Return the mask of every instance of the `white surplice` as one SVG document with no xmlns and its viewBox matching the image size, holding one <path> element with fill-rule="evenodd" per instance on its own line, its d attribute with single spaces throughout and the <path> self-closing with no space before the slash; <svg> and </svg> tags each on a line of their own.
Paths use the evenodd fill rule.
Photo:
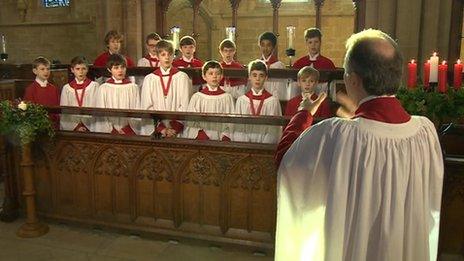
<svg viewBox="0 0 464 261">
<path fill-rule="evenodd" d="M 83 89 L 78 89 L 76 90 L 68 84 L 64 85 L 61 92 L 60 106 L 70 106 L 79 107 L 78 101 L 76 97 L 76 92 L 77 90 L 77 95 L 83 99 L 82 103 L 82 107 L 96 107 L 97 94 L 99 86 L 97 82 L 93 81 L 85 88 L 84 94 L 82 98 Z M 61 114 L 60 117 L 60 129 L 65 130 L 74 130 L 80 122 L 86 126 L 88 130 L 92 131 L 95 126 L 95 117 L 88 115 L 83 115 Z M 82 82 L 77 82 L 78 84 L 82 84 Z"/>
<path fill-rule="evenodd" d="M 268 125 L 234 124 L 234 130 L 233 141 L 261 143 L 277 143 L 281 134 L 281 127 Z M 259 115 L 264 116 L 281 116 L 282 114 L 281 106 L 279 101 L 275 96 L 270 96 L 264 100 L 262 108 Z M 249 97 L 246 94 L 239 97 L 236 102 L 235 110 L 236 114 L 252 115 Z M 254 108 L 259 108 L 260 100 L 253 99 Z M 262 95 L 263 89 L 257 93 L 253 89 L 249 91 L 256 95 Z"/>
<path fill-rule="evenodd" d="M 160 67 L 163 77 L 161 78 L 157 75 L 153 73 L 146 76 L 143 82 L 141 93 L 140 109 L 147 110 L 182 112 L 186 111 L 188 107 L 192 85 L 191 80 L 186 73 L 179 71 L 173 75 L 167 96 L 164 96 L 161 80 L 163 80 L 167 88 L 169 76 L 163 76 L 169 74 L 172 67 L 166 70 Z M 152 121 L 145 118 L 142 123 L 141 134 L 144 135 L 150 135 L 154 132 L 155 127 Z M 167 127 L 170 127 L 170 120 L 162 120 L 163 124 Z"/>
<path fill-rule="evenodd" d="M 287 101 L 298 95 L 301 92 L 299 87 L 290 79 L 274 78 L 268 78 L 264 84 L 264 88 L 274 96 L 281 100 Z M 276 61 L 269 65 L 269 69 L 286 69 L 285 65 L 280 61 Z M 269 57 L 267 60 L 263 57 L 262 58 L 263 62 L 268 62 Z"/>
<path fill-rule="evenodd" d="M 235 110 L 233 97 L 228 93 L 224 93 L 217 95 L 211 95 L 200 92 L 196 92 L 192 97 L 189 103 L 188 112 L 215 113 L 225 113 L 232 114 Z M 221 140 L 223 136 L 225 136 L 231 139 L 232 129 L 232 124 L 227 123 L 207 122 L 194 122 L 190 121 L 186 123 L 186 128 L 184 131 L 184 138 L 194 139 L 198 136 L 198 130 L 202 130 L 206 133 L 210 140 Z M 211 92 L 215 91 L 217 90 L 211 88 L 208 84 L 204 86 Z"/>
<path fill-rule="evenodd" d="M 350 120 L 333 118 L 320 122 L 304 132 L 292 145 L 285 155 L 278 171 L 278 204 L 275 260 L 356 260 L 436 260 L 443 171 L 442 153 L 434 125 L 425 117 L 413 116 L 407 123 L 392 124 L 361 118 Z"/>
<path fill-rule="evenodd" d="M 136 84 L 131 82 L 125 83 L 115 80 L 115 83 L 104 82 L 98 89 L 96 103 L 96 107 L 101 108 L 124 109 L 138 109 L 140 96 L 139 88 Z M 113 129 L 113 128 L 119 131 L 126 126 L 129 125 L 135 133 L 138 133 L 140 123 L 140 119 L 136 119 L 125 117 L 97 117 L 95 131 L 99 132 L 110 133 Z"/>
</svg>

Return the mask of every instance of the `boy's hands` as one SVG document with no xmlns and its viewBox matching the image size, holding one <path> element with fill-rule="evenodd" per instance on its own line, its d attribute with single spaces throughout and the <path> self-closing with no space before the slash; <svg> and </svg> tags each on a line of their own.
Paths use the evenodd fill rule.
<svg viewBox="0 0 464 261">
<path fill-rule="evenodd" d="M 311 101 L 308 97 L 305 97 L 300 104 L 299 109 L 300 110 L 306 110 L 312 114 L 310 115 L 314 115 L 317 111 L 320 106 L 325 99 L 326 99 L 327 95 L 325 92 L 322 92 L 315 101 Z"/>
<path fill-rule="evenodd" d="M 177 133 L 174 129 L 170 128 L 166 128 L 165 131 L 166 129 L 166 137 L 169 138 L 174 137 L 178 134 Z"/>
</svg>

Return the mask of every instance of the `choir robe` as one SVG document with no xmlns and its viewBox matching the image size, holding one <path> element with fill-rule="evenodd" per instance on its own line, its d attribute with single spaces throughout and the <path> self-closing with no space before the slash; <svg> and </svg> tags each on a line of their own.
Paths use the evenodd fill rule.
<svg viewBox="0 0 464 261">
<path fill-rule="evenodd" d="M 434 125 L 425 117 L 408 115 L 395 97 L 378 97 L 361 103 L 354 119 L 329 118 L 309 128 L 312 118 L 306 110 L 298 111 L 286 128 L 278 147 L 276 158 L 285 153 L 278 171 L 277 184 L 277 216 L 275 260 L 436 260 L 442 186 L 444 170 L 441 148 Z"/>
<path fill-rule="evenodd" d="M 45 106 L 59 106 L 60 102 L 59 101 L 59 92 L 57 88 L 46 80 L 47 81 L 41 81 L 40 79 L 36 78 L 34 82 L 33 82 L 25 89 L 24 100 L 27 101 Z M 55 128 L 59 128 L 59 115 L 52 113 L 48 115 L 53 122 Z"/>
<path fill-rule="evenodd" d="M 236 78 L 224 77 L 221 82 L 220 84 L 226 92 L 231 94 L 235 100 L 236 99 L 243 95 L 247 92 L 247 79 L 240 78 Z M 240 63 L 233 61 L 231 63 L 227 63 L 223 61 L 222 60 L 221 65 L 223 69 L 242 69 L 244 68 Z"/>
<path fill-rule="evenodd" d="M 284 115 L 287 116 L 292 116 L 296 114 L 303 99 L 303 94 L 301 94 L 297 96 L 288 101 L 285 111 Z M 330 105 L 328 98 L 326 98 L 322 103 L 316 112 L 313 116 L 315 118 L 328 118 L 334 116 L 331 110 Z M 310 101 L 315 101 L 318 97 L 318 95 L 314 94 L 310 97 Z"/>
<path fill-rule="evenodd" d="M 173 66 L 179 68 L 202 68 L 203 64 L 205 64 L 201 60 L 194 58 L 194 57 L 189 60 L 183 56 L 181 56 L 173 61 Z M 192 90 L 192 94 L 198 91 L 202 85 L 206 82 L 201 78 L 203 77 L 193 77 L 192 80 L 192 86 L 193 86 Z"/>
<path fill-rule="evenodd" d="M 264 88 L 274 96 L 280 100 L 288 101 L 299 94 L 300 90 L 293 82 L 291 79 L 268 78 L 264 84 Z M 266 59 L 263 55 L 261 58 L 262 61 L 264 61 L 269 69 L 286 69 L 285 65 L 280 61 L 279 62 L 273 54 Z"/>
<path fill-rule="evenodd" d="M 67 84 L 62 88 L 60 103 L 61 106 L 88 107 L 96 107 L 97 92 L 99 86 L 96 82 L 86 79 L 82 82 L 77 82 L 75 78 L 74 80 Z M 80 127 L 85 127 L 89 131 L 95 131 L 91 128 L 95 128 L 95 118 L 90 115 L 83 115 L 61 114 L 60 123 L 60 128 L 63 130 L 76 130 Z"/>
<path fill-rule="evenodd" d="M 265 90 L 262 90 L 257 93 L 252 89 L 237 99 L 235 108 L 236 114 L 271 116 L 281 116 L 282 114 L 279 100 L 271 94 Z M 268 143 L 277 143 L 281 133 L 281 127 L 277 126 L 243 124 L 236 124 L 234 134 L 233 140 L 243 142 Z M 254 103 L 252 108 L 251 100 Z"/>
<path fill-rule="evenodd" d="M 109 51 L 105 51 L 107 52 L 104 52 L 97 57 L 94 62 L 93 65 L 97 67 L 106 67 L 106 64 L 108 59 L 111 54 Z M 127 56 L 123 55 L 125 58 L 127 62 L 127 66 L 128 68 L 133 67 L 135 67 L 135 64 L 131 58 Z"/>
<path fill-rule="evenodd" d="M 139 98 L 140 96 L 139 87 L 126 78 L 122 81 L 118 81 L 113 78 L 111 78 L 98 88 L 96 103 L 96 107 L 100 108 L 123 109 L 139 109 Z M 136 119 L 124 117 L 98 117 L 95 126 L 95 131 L 100 132 L 117 134 L 121 131 L 126 135 L 133 135 L 137 133 L 140 123 L 140 119 Z"/>
<path fill-rule="evenodd" d="M 141 99 L 140 108 L 143 110 L 148 110 L 182 112 L 187 110 L 189 102 L 191 86 L 191 81 L 187 74 L 178 70 L 177 68 L 173 67 L 166 70 L 160 67 L 152 73 L 146 76 L 144 80 L 141 92 Z M 161 132 L 164 128 L 169 127 L 175 129 L 179 134 L 183 129 L 183 123 L 175 120 L 163 120 L 157 124 L 156 129 L 157 133 Z M 143 119 L 141 133 L 143 135 L 151 135 L 155 130 L 155 126 L 151 120 Z"/>
<path fill-rule="evenodd" d="M 138 60 L 137 65 L 139 67 L 149 67 L 154 68 L 154 69 L 159 67 L 159 59 L 155 56 L 150 55 L 152 54 L 147 54 L 147 55 Z M 140 88 L 142 86 L 144 78 L 144 76 L 138 76 L 134 78 L 136 83 Z"/>
<path fill-rule="evenodd" d="M 232 96 L 224 91 L 219 87 L 214 91 L 209 85 L 205 85 L 200 92 L 195 93 L 190 100 L 188 110 L 189 112 L 208 113 L 227 113 L 231 114 L 235 112 L 234 105 L 234 101 Z M 232 124 L 227 123 L 209 122 L 194 122 L 190 121 L 186 123 L 186 127 L 184 131 L 184 138 L 206 140 L 206 139 L 215 140 L 223 140 L 227 141 L 231 140 L 232 128 Z"/>
<path fill-rule="evenodd" d="M 319 70 L 332 70 L 336 69 L 335 65 L 334 64 L 330 59 L 319 54 L 316 55 L 312 57 L 311 58 L 309 54 L 300 58 L 291 66 L 296 69 L 300 69 L 306 66 L 311 66 L 316 69 Z"/>
</svg>

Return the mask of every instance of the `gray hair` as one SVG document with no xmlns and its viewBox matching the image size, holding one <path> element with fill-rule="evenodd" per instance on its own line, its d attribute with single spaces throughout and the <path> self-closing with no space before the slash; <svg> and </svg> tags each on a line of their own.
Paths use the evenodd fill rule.
<svg viewBox="0 0 464 261">
<path fill-rule="evenodd" d="M 390 36 L 379 30 L 368 29 L 351 36 L 346 43 L 346 52 L 344 64 L 345 71 L 348 73 L 356 73 L 362 80 L 365 91 L 370 95 L 391 95 L 395 94 L 400 85 L 402 79 L 403 65 L 403 57 L 396 42 Z"/>
</svg>

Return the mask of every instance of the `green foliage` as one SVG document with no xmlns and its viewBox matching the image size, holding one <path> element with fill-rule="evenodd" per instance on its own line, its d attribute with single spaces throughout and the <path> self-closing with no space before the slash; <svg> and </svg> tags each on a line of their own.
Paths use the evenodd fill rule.
<svg viewBox="0 0 464 261">
<path fill-rule="evenodd" d="M 53 125 L 48 116 L 48 112 L 39 104 L 26 103 L 27 107 L 22 109 L 18 107 L 19 103 L 15 103 L 6 100 L 0 102 L 0 133 L 4 135 L 16 135 L 19 139 L 21 145 L 23 145 L 34 141 L 38 135 L 45 134 L 51 137 L 54 135 Z M 20 107 L 25 106 L 23 102 Z"/>
<path fill-rule="evenodd" d="M 427 117 L 438 126 L 439 125 L 445 123 L 462 123 L 464 119 L 464 89 L 462 88 L 456 92 L 453 88 L 448 88 L 447 93 L 441 93 L 434 91 L 425 90 L 422 86 L 412 89 L 400 88 L 397 94 L 397 97 L 401 102 L 406 111 L 413 115 L 421 115 Z"/>
</svg>

